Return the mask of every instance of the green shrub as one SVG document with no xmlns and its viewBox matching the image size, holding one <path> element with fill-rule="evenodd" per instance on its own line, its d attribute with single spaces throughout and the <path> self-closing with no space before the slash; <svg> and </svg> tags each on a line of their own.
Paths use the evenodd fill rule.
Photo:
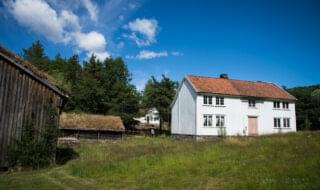
<svg viewBox="0 0 320 190">
<path fill-rule="evenodd" d="M 21 136 L 21 140 L 16 142 L 14 145 L 9 148 L 9 159 L 10 167 L 20 166 L 23 167 L 31 167 L 34 169 L 43 168 L 41 167 L 47 166 L 55 162 L 56 143 L 57 135 L 57 130 L 54 125 L 46 126 L 44 131 L 39 131 L 35 128 L 33 124 L 28 121 L 23 128 L 23 131 Z"/>
</svg>

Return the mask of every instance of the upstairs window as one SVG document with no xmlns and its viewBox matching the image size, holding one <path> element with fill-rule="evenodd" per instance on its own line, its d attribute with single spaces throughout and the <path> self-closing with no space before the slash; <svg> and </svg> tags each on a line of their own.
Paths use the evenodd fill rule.
<svg viewBox="0 0 320 190">
<path fill-rule="evenodd" d="M 216 105 L 224 105 L 224 97 L 216 97 Z"/>
<path fill-rule="evenodd" d="M 289 109 L 289 104 L 290 103 L 286 102 L 281 103 L 283 104 L 283 109 Z"/>
<path fill-rule="evenodd" d="M 206 127 L 212 127 L 212 115 L 203 115 L 204 121 L 203 126 Z"/>
<path fill-rule="evenodd" d="M 286 128 L 290 128 L 290 119 L 288 118 L 283 118 L 283 127 Z"/>
<path fill-rule="evenodd" d="M 256 107 L 256 101 L 251 99 L 250 101 L 250 98 L 248 102 L 249 106 L 250 107 L 254 107 L 252 108 Z"/>
<path fill-rule="evenodd" d="M 274 118 L 274 128 L 280 128 L 281 126 L 281 122 L 280 118 Z"/>
<path fill-rule="evenodd" d="M 280 102 L 276 101 L 273 102 L 273 107 L 277 109 L 281 108 L 280 107 Z"/>
<path fill-rule="evenodd" d="M 212 105 L 212 96 L 204 96 L 203 99 L 203 104 L 206 105 Z"/>
<path fill-rule="evenodd" d="M 221 115 L 216 115 L 216 127 L 225 127 L 225 116 Z"/>
</svg>

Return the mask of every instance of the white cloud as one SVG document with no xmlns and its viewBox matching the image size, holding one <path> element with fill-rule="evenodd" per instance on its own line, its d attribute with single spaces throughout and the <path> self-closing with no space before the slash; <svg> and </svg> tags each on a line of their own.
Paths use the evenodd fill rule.
<svg viewBox="0 0 320 190">
<path fill-rule="evenodd" d="M 81 50 L 92 51 L 99 51 L 103 50 L 106 44 L 106 41 L 103 35 L 100 33 L 93 31 L 92 32 L 86 33 L 74 33 L 73 35 L 76 42 L 79 48 L 83 49 Z"/>
<path fill-rule="evenodd" d="M 26 27 L 29 27 L 32 31 L 37 32 L 45 36 L 52 41 L 57 42 L 65 42 L 66 38 L 63 27 L 67 20 L 61 19 L 57 12 L 50 7 L 47 3 L 41 0 L 18 0 L 14 1 L 10 1 L 6 3 L 7 7 L 8 7 L 10 12 L 18 22 L 20 24 Z"/>
<path fill-rule="evenodd" d="M 47 38 L 47 39 L 56 43 L 75 44 L 78 50 L 85 51 L 87 55 L 94 53 L 99 59 L 103 59 L 110 56 L 110 53 L 105 50 L 106 42 L 104 35 L 98 32 L 94 31 L 89 32 L 85 33 L 81 31 L 81 27 L 78 16 L 69 10 L 61 10 L 59 13 L 43 0 L 12 0 L 5 3 L 8 10 L 18 22 L 19 24 L 28 28 L 31 30 L 40 34 Z M 86 6 L 91 16 L 90 11 L 94 11 L 96 16 L 97 10 L 94 6 L 91 1 L 87 1 L 83 0 L 84 4 L 89 4 Z M 96 18 L 93 14 L 92 19 Z"/>
<path fill-rule="evenodd" d="M 134 56 L 130 55 L 124 56 L 128 59 L 137 59 L 141 60 L 146 59 L 152 59 L 162 57 L 168 57 L 169 55 L 176 56 L 183 56 L 183 53 L 176 51 L 171 52 L 169 53 L 166 51 L 162 51 L 158 52 L 146 50 L 143 50 L 139 52 L 140 53 Z"/>
<path fill-rule="evenodd" d="M 80 49 L 88 52 L 87 55 L 87 57 L 89 57 L 93 54 L 97 56 L 98 59 L 103 60 L 107 57 L 110 57 L 110 53 L 105 50 L 106 42 L 105 37 L 100 33 L 93 31 L 92 32 L 86 33 L 76 32 L 78 33 L 73 33 L 72 35 L 78 48 L 80 48 Z"/>
<path fill-rule="evenodd" d="M 127 59 L 137 59 L 141 60 L 146 59 L 150 59 L 162 57 L 166 57 L 168 56 L 168 52 L 166 51 L 155 52 L 153 51 L 144 50 L 140 51 L 136 56 L 126 56 Z"/>
<path fill-rule="evenodd" d="M 171 55 L 176 56 L 183 56 L 183 53 L 182 53 L 178 51 L 175 51 L 171 52 Z"/>
<path fill-rule="evenodd" d="M 92 2 L 90 1 L 92 0 L 83 0 L 83 3 L 88 12 L 90 16 L 91 20 L 96 21 L 97 21 L 98 15 L 97 17 L 98 13 L 98 9 L 96 5 Z"/>
<path fill-rule="evenodd" d="M 157 20 L 153 19 L 148 19 L 142 18 L 144 19 L 137 18 L 137 19 L 131 22 L 124 26 L 125 29 L 127 29 L 131 30 L 131 34 L 129 36 L 130 39 L 134 40 L 139 47 L 144 46 L 148 46 L 151 44 L 156 42 L 156 39 L 155 39 L 158 27 L 158 23 Z"/>
<path fill-rule="evenodd" d="M 81 29 L 81 27 L 79 23 L 79 19 L 78 16 L 73 13 L 74 12 L 63 10 L 61 13 L 61 19 L 60 17 L 63 26 L 66 27 L 70 27 L 75 30 L 78 31 L 82 30 Z"/>
</svg>

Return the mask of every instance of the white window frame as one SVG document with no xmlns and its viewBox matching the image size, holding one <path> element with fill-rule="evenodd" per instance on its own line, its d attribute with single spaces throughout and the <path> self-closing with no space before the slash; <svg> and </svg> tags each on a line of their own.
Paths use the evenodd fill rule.
<svg viewBox="0 0 320 190">
<path fill-rule="evenodd" d="M 256 108 L 256 100 L 252 99 L 249 99 L 248 102 L 248 106 L 251 108 Z"/>
<path fill-rule="evenodd" d="M 290 118 L 283 118 L 283 127 L 286 128 L 290 128 Z"/>
<path fill-rule="evenodd" d="M 282 105 L 283 109 L 289 109 L 289 102 L 282 102 Z"/>
<path fill-rule="evenodd" d="M 278 101 L 274 101 L 273 104 L 273 108 L 276 109 L 280 109 L 281 105 L 280 107 L 280 102 Z"/>
<path fill-rule="evenodd" d="M 224 106 L 225 105 L 224 102 L 224 97 L 218 96 L 216 98 L 216 105 L 219 106 Z"/>
<path fill-rule="evenodd" d="M 216 120 L 215 124 L 216 122 L 215 126 L 218 127 L 225 127 L 225 123 L 226 119 L 225 120 L 225 115 L 216 115 Z"/>
<path fill-rule="evenodd" d="M 203 104 L 206 105 L 212 105 L 213 101 L 213 97 L 212 96 L 204 95 L 203 98 Z"/>
<path fill-rule="evenodd" d="M 209 114 L 204 114 L 203 117 L 203 127 L 205 127 L 209 128 L 213 127 L 213 115 Z"/>
<path fill-rule="evenodd" d="M 273 123 L 274 126 L 272 127 L 277 128 L 281 128 L 281 118 L 278 117 L 274 117 L 273 122 Z"/>
</svg>

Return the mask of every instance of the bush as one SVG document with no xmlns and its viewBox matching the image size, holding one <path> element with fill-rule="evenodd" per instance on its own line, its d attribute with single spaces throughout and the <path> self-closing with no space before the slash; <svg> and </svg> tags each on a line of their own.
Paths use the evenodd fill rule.
<svg viewBox="0 0 320 190">
<path fill-rule="evenodd" d="M 20 166 L 23 167 L 31 167 L 34 169 L 43 168 L 41 167 L 47 166 L 55 162 L 56 143 L 57 135 L 58 135 L 56 127 L 54 125 L 45 127 L 47 128 L 43 131 L 37 131 L 32 123 L 28 122 L 23 128 L 22 137 L 21 135 L 21 140 L 16 142 L 13 146 L 9 148 L 9 161 L 10 167 Z"/>
</svg>

